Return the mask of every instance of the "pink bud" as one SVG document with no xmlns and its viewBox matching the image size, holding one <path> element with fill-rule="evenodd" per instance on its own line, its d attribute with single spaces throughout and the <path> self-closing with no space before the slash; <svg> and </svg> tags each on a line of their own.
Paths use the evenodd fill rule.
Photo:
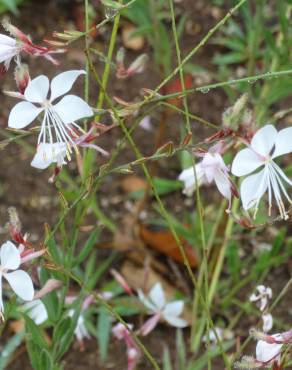
<svg viewBox="0 0 292 370">
<path fill-rule="evenodd" d="M 30 80 L 29 70 L 27 65 L 25 64 L 19 64 L 21 65 L 17 65 L 15 69 L 15 79 L 18 90 L 21 94 L 24 94 L 24 92 Z"/>
<path fill-rule="evenodd" d="M 49 279 L 41 289 L 35 294 L 34 299 L 39 299 L 43 297 L 47 294 L 55 290 L 59 289 L 62 285 L 63 283 L 59 280 L 53 279 Z"/>
<path fill-rule="evenodd" d="M 123 278 L 121 274 L 114 269 L 111 269 L 110 272 L 113 276 L 115 279 L 121 286 L 125 291 L 127 294 L 132 295 L 133 295 L 132 289 L 131 288 L 124 278 Z"/>
</svg>

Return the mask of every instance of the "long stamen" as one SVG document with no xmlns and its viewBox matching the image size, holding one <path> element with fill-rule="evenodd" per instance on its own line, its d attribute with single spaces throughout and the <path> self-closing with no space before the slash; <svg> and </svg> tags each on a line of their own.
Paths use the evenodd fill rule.
<svg viewBox="0 0 292 370">
<path fill-rule="evenodd" d="M 55 118 L 52 113 L 50 109 L 49 112 L 50 118 L 54 128 L 57 139 L 57 141 L 61 143 L 62 142 L 67 141 L 66 137 L 65 137 L 60 129 L 58 124 L 55 120 Z"/>
<path fill-rule="evenodd" d="M 288 218 L 282 199 L 281 194 L 277 180 L 276 176 L 275 175 L 275 171 L 272 166 L 269 166 L 269 172 L 271 180 L 275 198 L 279 209 L 280 214 L 283 219 L 287 219 Z"/>
<path fill-rule="evenodd" d="M 277 172 L 283 179 L 284 180 L 291 186 L 292 186 L 292 181 L 288 178 L 280 167 L 273 161 L 271 161 L 271 164 Z"/>
<path fill-rule="evenodd" d="M 273 169 L 274 173 L 282 191 L 289 203 L 292 203 L 290 198 L 282 182 L 281 177 L 277 170 L 275 169 Z"/>
</svg>

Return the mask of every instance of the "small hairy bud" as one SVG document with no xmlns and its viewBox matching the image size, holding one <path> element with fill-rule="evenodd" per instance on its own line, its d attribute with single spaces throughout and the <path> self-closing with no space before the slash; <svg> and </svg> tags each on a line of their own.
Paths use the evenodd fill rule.
<svg viewBox="0 0 292 370">
<path fill-rule="evenodd" d="M 257 369 L 262 367 L 262 364 L 255 360 L 253 357 L 249 356 L 243 356 L 241 360 L 241 361 L 236 362 L 234 363 L 234 367 L 237 369 L 249 369 L 249 370 L 253 369 Z"/>
<path fill-rule="evenodd" d="M 223 119 L 223 125 L 228 127 L 232 126 L 236 128 L 242 119 L 245 113 L 248 99 L 248 94 L 243 94 L 235 103 L 234 105 L 226 109 L 224 113 L 223 114 L 222 121 Z"/>
<path fill-rule="evenodd" d="M 25 64 L 19 64 L 21 65 L 17 65 L 15 69 L 15 79 L 18 90 L 21 94 L 24 94 L 24 92 L 30 80 L 29 70 L 27 65 Z"/>
</svg>

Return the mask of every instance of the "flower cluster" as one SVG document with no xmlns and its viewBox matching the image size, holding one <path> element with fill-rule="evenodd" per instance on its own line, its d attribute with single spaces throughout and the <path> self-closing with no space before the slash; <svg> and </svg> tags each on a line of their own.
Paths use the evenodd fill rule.
<svg viewBox="0 0 292 370">
<path fill-rule="evenodd" d="M 242 182 L 240 188 L 240 196 L 244 210 L 254 209 L 254 217 L 255 219 L 259 206 L 260 200 L 267 191 L 268 195 L 268 201 L 269 207 L 268 214 L 271 215 L 273 198 L 279 210 L 281 218 L 288 219 L 288 213 L 284 204 L 284 197 L 290 205 L 292 202 L 285 187 L 285 185 L 292 186 L 292 182 L 285 174 L 275 160 L 281 156 L 292 152 L 292 127 L 287 128 L 277 131 L 274 126 L 269 124 L 259 129 L 252 137 L 250 141 L 245 137 L 240 137 L 240 140 L 246 144 L 247 148 L 243 149 L 236 154 L 231 166 L 231 173 L 236 176 L 240 177 L 248 175 Z M 214 181 L 220 193 L 228 200 L 229 204 L 228 210 L 230 210 L 231 201 L 233 195 L 237 196 L 236 188 L 229 175 L 229 168 L 224 162 L 222 155 L 225 150 L 223 141 L 210 148 L 208 152 L 196 154 L 204 159 L 193 167 L 187 168 L 180 174 L 179 179 L 184 182 L 184 193 L 191 197 L 197 185 L 210 184 Z M 232 133 L 228 131 L 228 136 Z"/>
</svg>

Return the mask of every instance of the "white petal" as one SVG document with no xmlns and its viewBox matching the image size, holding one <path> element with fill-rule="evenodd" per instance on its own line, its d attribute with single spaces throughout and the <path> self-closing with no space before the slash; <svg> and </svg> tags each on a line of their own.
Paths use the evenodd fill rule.
<svg viewBox="0 0 292 370">
<path fill-rule="evenodd" d="M 67 71 L 60 74 L 53 78 L 51 82 L 51 94 L 50 101 L 52 101 L 58 97 L 68 92 L 72 87 L 77 78 L 82 74 L 86 74 L 87 73 L 83 70 L 70 70 L 72 71 Z"/>
<path fill-rule="evenodd" d="M 214 177 L 215 182 L 217 187 L 219 191 L 226 199 L 230 200 L 232 195 L 231 188 L 231 183 L 229 179 L 227 174 L 226 174 L 222 171 L 216 171 Z"/>
<path fill-rule="evenodd" d="M 273 318 L 271 314 L 269 313 L 264 313 L 266 314 L 262 314 L 263 326 L 263 332 L 267 332 L 271 330 L 273 326 Z"/>
<path fill-rule="evenodd" d="M 49 89 L 49 82 L 48 78 L 44 75 L 40 75 L 29 82 L 27 87 L 24 93 L 25 99 L 30 102 L 38 103 L 42 103 L 47 100 L 48 93 Z"/>
<path fill-rule="evenodd" d="M 1 63 L 9 59 L 10 59 L 18 53 L 18 49 L 16 47 L 12 47 L 7 45 L 0 45 L 0 63 Z"/>
<path fill-rule="evenodd" d="M 151 301 L 158 309 L 162 309 L 165 305 L 165 297 L 164 292 L 160 283 L 156 283 L 152 289 L 150 290 L 149 297 Z"/>
<path fill-rule="evenodd" d="M 28 125 L 42 112 L 43 108 L 38 108 L 29 102 L 20 102 L 11 110 L 8 121 L 8 125 L 10 128 L 21 129 L 27 126 Z"/>
<path fill-rule="evenodd" d="M 175 327 L 182 328 L 188 326 L 188 322 L 183 319 L 176 317 L 165 315 L 164 314 L 164 319 L 171 325 Z"/>
<path fill-rule="evenodd" d="M 24 300 L 31 301 L 33 298 L 34 294 L 34 290 L 32 281 L 30 277 L 25 271 L 21 270 L 17 270 L 10 273 L 3 274 L 3 275 L 10 285 L 12 289 L 18 296 Z"/>
<path fill-rule="evenodd" d="M 16 45 L 16 41 L 15 39 L 3 34 L 0 34 L 0 47 L 2 48 L 3 45 L 14 46 Z"/>
<path fill-rule="evenodd" d="M 256 359 L 261 362 L 268 362 L 276 357 L 280 353 L 282 346 L 282 344 L 270 344 L 264 341 L 260 340 L 259 340 L 256 347 Z"/>
<path fill-rule="evenodd" d="M 0 255 L 1 267 L 4 269 L 10 270 L 14 270 L 18 268 L 20 264 L 20 260 L 21 260 L 19 251 L 13 243 L 9 241 L 7 241 L 7 242 L 3 244 L 0 251 Z"/>
<path fill-rule="evenodd" d="M 179 316 L 182 312 L 184 307 L 184 302 L 182 301 L 173 301 L 175 302 L 167 303 L 164 309 L 163 310 L 163 315 L 175 316 Z"/>
<path fill-rule="evenodd" d="M 280 130 L 278 133 L 275 144 L 275 150 L 272 156 L 272 158 L 278 157 L 278 156 L 290 153 L 292 152 L 292 127 L 291 127 Z"/>
<path fill-rule="evenodd" d="M 33 301 L 26 303 L 22 306 L 24 310 L 28 315 L 36 324 L 36 325 L 40 325 L 45 322 L 48 318 L 48 314 L 45 306 L 41 300 L 38 299 Z"/>
<path fill-rule="evenodd" d="M 64 159 L 66 155 L 66 145 L 65 143 L 61 143 L 47 144 L 41 143 L 38 147 L 37 151 L 31 163 L 31 166 L 40 169 L 45 169 L 50 165 L 53 163 L 57 163 L 59 167 L 66 163 Z"/>
<path fill-rule="evenodd" d="M 2 295 L 2 274 L 0 274 L 0 313 L 4 313 L 4 307 Z"/>
<path fill-rule="evenodd" d="M 265 174 L 265 169 L 263 169 L 263 170 L 253 175 L 249 176 L 245 179 L 243 181 L 241 185 L 240 193 L 243 206 L 244 209 L 247 210 L 255 206 L 256 202 L 262 197 L 268 186 L 267 180 Z"/>
<path fill-rule="evenodd" d="M 243 176 L 253 172 L 255 170 L 262 165 L 263 165 L 263 160 L 252 150 L 248 148 L 245 148 L 237 153 L 233 161 L 231 169 L 232 174 L 236 176 Z"/>
<path fill-rule="evenodd" d="M 257 131 L 255 135 L 254 135 L 252 139 L 251 144 L 252 149 L 256 151 L 258 153 L 264 156 L 268 156 L 275 143 L 278 133 L 276 129 L 273 125 L 266 125 Z"/>
<path fill-rule="evenodd" d="M 93 115 L 93 111 L 85 101 L 78 97 L 74 95 L 67 95 L 58 103 L 54 107 L 55 112 L 56 112 L 64 124 L 68 124 L 78 120 L 82 118 L 89 117 Z"/>
<path fill-rule="evenodd" d="M 142 291 L 140 289 L 136 292 L 138 292 L 138 295 L 139 299 L 143 305 L 147 308 L 152 312 L 155 312 L 156 311 L 156 307 L 152 304 L 148 298 L 146 298 Z"/>
<path fill-rule="evenodd" d="M 178 178 L 179 180 L 184 182 L 184 188 L 183 193 L 187 195 L 188 196 L 192 196 L 196 188 L 196 178 L 198 182 L 199 186 L 204 180 L 204 172 L 202 168 L 201 163 L 200 163 L 196 165 L 195 164 L 196 177 L 195 179 L 195 176 L 193 167 L 190 167 L 182 171 Z"/>
</svg>

